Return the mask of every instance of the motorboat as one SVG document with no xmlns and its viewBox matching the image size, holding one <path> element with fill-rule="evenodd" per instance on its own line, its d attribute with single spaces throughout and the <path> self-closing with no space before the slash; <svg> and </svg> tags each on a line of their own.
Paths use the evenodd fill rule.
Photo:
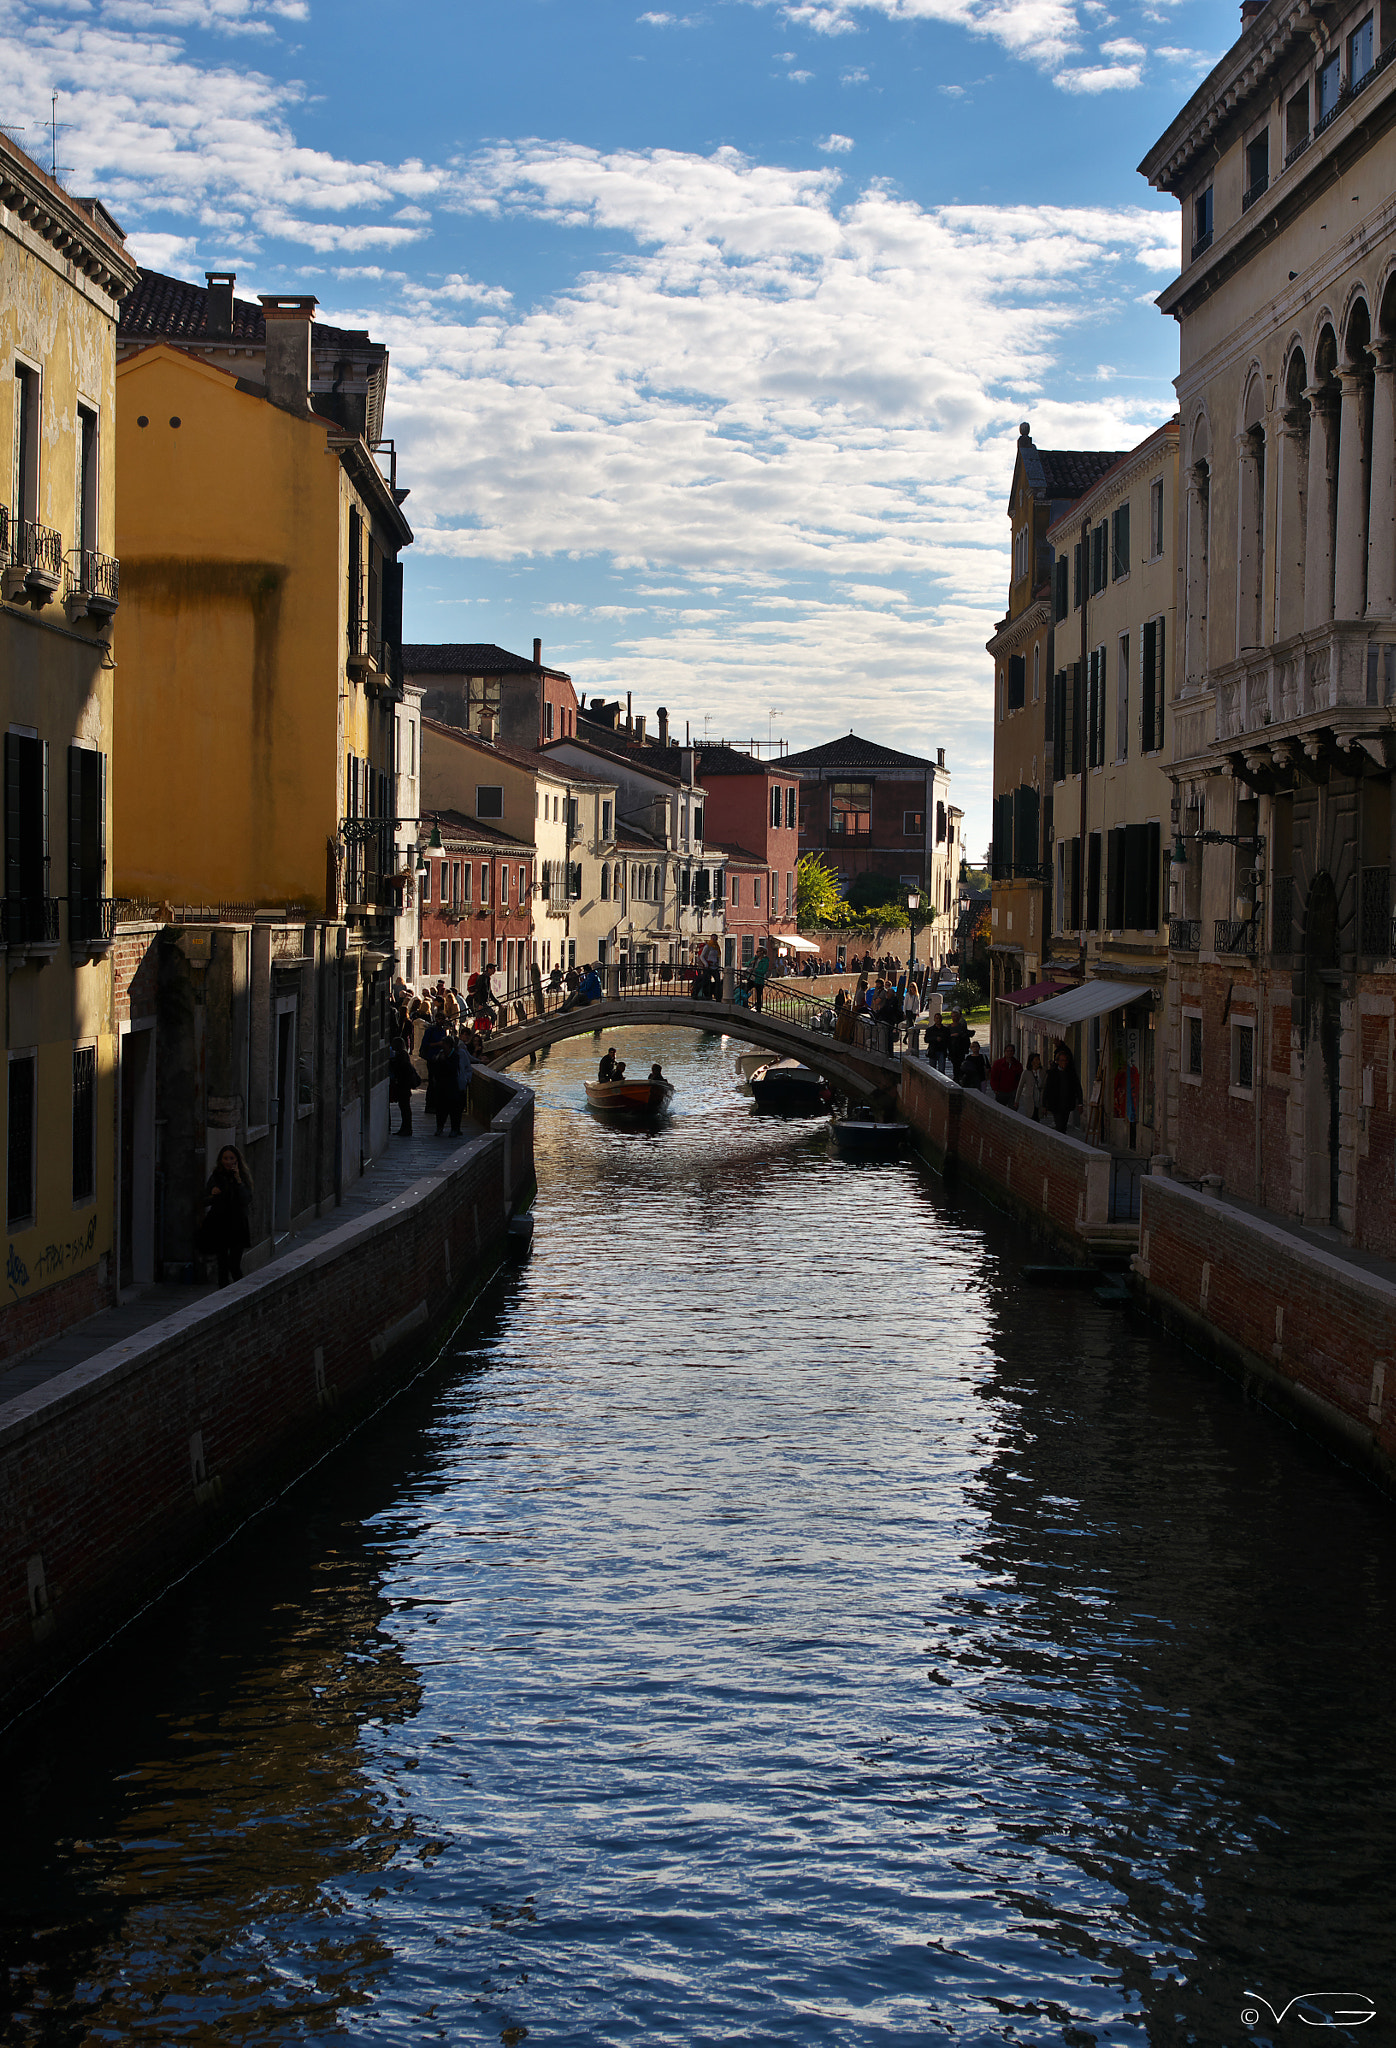
<svg viewBox="0 0 1396 2048">
<path fill-rule="evenodd" d="M 792 1115 L 818 1115 L 827 1109 L 833 1098 L 833 1091 L 823 1076 L 801 1062 L 789 1058 L 768 1062 L 751 1076 L 751 1089 L 758 1107 Z"/>
<path fill-rule="evenodd" d="M 674 1093 L 673 1085 L 666 1079 L 654 1081 L 647 1079 L 609 1081 L 589 1081 L 584 1084 L 589 1106 L 600 1111 L 631 1118 L 653 1117 L 661 1113 L 667 1106 Z"/>
<path fill-rule="evenodd" d="M 908 1126 L 902 1122 L 881 1122 L 864 1116 L 835 1119 L 831 1126 L 837 1148 L 841 1156 L 847 1158 L 887 1158 L 899 1156 L 905 1145 L 908 1135 Z"/>
<path fill-rule="evenodd" d="M 735 1064 L 739 1082 L 749 1089 L 752 1076 L 771 1063 L 771 1054 L 767 1051 L 747 1051 L 738 1055 Z"/>
</svg>

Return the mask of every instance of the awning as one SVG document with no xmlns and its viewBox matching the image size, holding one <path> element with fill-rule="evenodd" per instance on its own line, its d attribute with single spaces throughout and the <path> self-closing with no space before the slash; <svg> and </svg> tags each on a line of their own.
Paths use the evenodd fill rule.
<svg viewBox="0 0 1396 2048">
<path fill-rule="evenodd" d="M 775 942 L 779 948 L 804 953 L 818 953 L 822 950 L 819 945 L 799 936 L 778 935 Z"/>
<path fill-rule="evenodd" d="M 1135 984 L 1095 979 L 1063 992 L 1030 1008 L 1023 1020 L 1024 1027 L 1035 1030 L 1044 1027 L 1063 1028 L 1104 1014 L 1155 992 L 1150 984 Z"/>
<path fill-rule="evenodd" d="M 1041 981 L 1014 991 L 1002 994 L 998 997 L 999 1001 L 1015 1006 L 1034 1004 L 1046 998 L 1056 996 L 1072 988 L 1076 984 L 1053 981 Z"/>
</svg>

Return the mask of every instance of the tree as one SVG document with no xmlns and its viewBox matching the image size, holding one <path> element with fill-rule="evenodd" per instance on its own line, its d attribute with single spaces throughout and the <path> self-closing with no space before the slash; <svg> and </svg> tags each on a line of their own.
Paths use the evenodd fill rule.
<svg viewBox="0 0 1396 2048">
<path fill-rule="evenodd" d="M 882 875 L 862 874 L 855 878 L 846 895 L 849 911 L 865 921 L 871 920 L 885 930 L 904 929 L 909 921 L 905 907 L 905 887 Z"/>
<path fill-rule="evenodd" d="M 824 928 L 837 929 L 847 923 L 847 908 L 839 891 L 836 877 L 817 855 L 811 854 L 800 859 L 797 866 L 796 887 L 796 917 L 798 929 Z"/>
</svg>

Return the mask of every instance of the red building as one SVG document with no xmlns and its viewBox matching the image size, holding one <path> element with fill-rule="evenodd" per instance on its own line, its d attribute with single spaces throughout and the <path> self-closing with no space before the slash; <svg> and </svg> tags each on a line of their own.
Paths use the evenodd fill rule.
<svg viewBox="0 0 1396 2048">
<path fill-rule="evenodd" d="M 424 717 L 527 750 L 576 734 L 578 699 L 569 674 L 542 664 L 540 639 L 534 638 L 532 661 L 490 643 L 406 643 L 402 650 L 405 681 L 423 691 L 422 708 Z"/>
<path fill-rule="evenodd" d="M 798 867 L 800 778 L 779 761 L 762 761 L 727 744 L 697 748 L 698 780 L 706 791 L 704 828 L 707 841 L 729 849 L 727 931 L 743 937 L 750 931 L 777 938 L 796 932 L 796 871 Z M 757 874 L 734 868 L 734 858 L 757 863 Z M 735 906 L 730 892 L 735 878 L 744 902 Z"/>
<path fill-rule="evenodd" d="M 732 843 L 716 845 L 709 839 L 709 849 L 725 853 L 723 965 L 738 968 L 750 965 L 761 945 L 772 940 L 772 929 L 769 922 L 770 875 L 764 857 Z"/>
<path fill-rule="evenodd" d="M 451 811 L 439 815 L 440 849 L 429 847 L 424 830 L 420 855 L 428 864 L 421 881 L 420 972 L 416 978 L 423 987 L 443 978 L 449 987 L 463 990 L 471 974 L 486 969 L 503 972 L 509 992 L 528 986 L 535 847 Z"/>
</svg>

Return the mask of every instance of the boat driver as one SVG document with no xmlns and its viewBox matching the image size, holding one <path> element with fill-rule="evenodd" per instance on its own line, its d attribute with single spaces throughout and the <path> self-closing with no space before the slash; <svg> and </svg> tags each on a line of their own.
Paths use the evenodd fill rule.
<svg viewBox="0 0 1396 2048">
<path fill-rule="evenodd" d="M 617 1082 L 623 1078 L 626 1064 L 617 1060 L 615 1047 L 608 1049 L 600 1062 L 598 1070 L 598 1079 L 600 1083 Z"/>
</svg>

